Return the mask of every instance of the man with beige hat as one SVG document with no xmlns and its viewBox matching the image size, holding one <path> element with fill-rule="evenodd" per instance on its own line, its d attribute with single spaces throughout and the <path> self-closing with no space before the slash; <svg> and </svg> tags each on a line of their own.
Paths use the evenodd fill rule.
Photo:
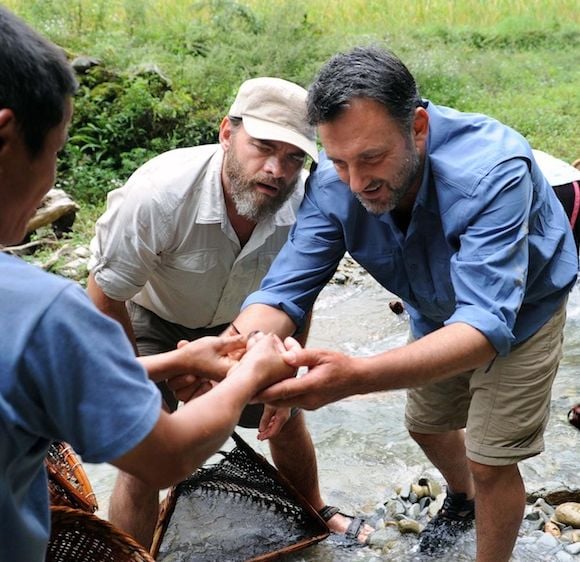
<svg viewBox="0 0 580 562">
<path fill-rule="evenodd" d="M 108 194 L 107 210 L 96 224 L 96 235 L 92 242 L 88 292 L 99 309 L 122 323 L 138 354 L 148 355 L 174 349 L 181 340 L 190 340 L 223 332 L 237 315 L 246 296 L 256 290 L 286 238 L 304 193 L 306 155 L 318 160 L 314 129 L 307 124 L 305 114 L 306 92 L 301 86 L 278 78 L 262 77 L 244 81 L 227 116 L 220 123 L 219 144 L 177 149 L 157 156 L 138 169 L 123 187 Z M 319 490 L 315 452 L 301 411 L 273 410 L 259 405 L 246 408 L 239 425 L 260 428 L 258 438 L 269 438 L 272 457 L 278 469 L 317 510 L 324 506 Z M 158 491 L 120 471 L 110 503 L 109 519 L 149 548 L 158 514 Z M 178 395 L 183 401 L 206 390 L 209 381 L 199 388 Z M 175 397 L 166 387 L 163 393 L 170 410 L 178 407 Z M 345 526 L 337 517 L 330 526 Z"/>
</svg>

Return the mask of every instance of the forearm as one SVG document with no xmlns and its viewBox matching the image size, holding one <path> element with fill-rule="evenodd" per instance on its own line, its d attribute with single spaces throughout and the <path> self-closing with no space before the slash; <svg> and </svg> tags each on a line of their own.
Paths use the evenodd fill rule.
<svg viewBox="0 0 580 562">
<path fill-rule="evenodd" d="M 463 372 L 478 368 L 490 363 L 496 355 L 496 351 L 483 334 L 474 328 L 464 323 L 455 323 L 440 329 L 416 341 L 404 346 L 372 357 L 356 358 L 357 384 L 360 384 L 360 393 L 420 386 L 448 378 Z"/>
<path fill-rule="evenodd" d="M 239 316 L 231 323 L 240 334 L 247 335 L 255 330 L 259 330 L 265 333 L 274 333 L 282 338 L 293 335 L 297 327 L 287 314 L 281 310 L 268 305 L 258 304 L 252 304 L 240 312 Z"/>
<path fill-rule="evenodd" d="M 112 464 L 134 475 L 156 487 L 163 488 L 183 480 L 220 448 L 234 430 L 243 409 L 259 389 L 249 368 L 240 366 L 238 369 L 208 393 L 192 400 L 171 414 L 161 412 L 160 419 L 151 433 L 134 449 Z"/>
<path fill-rule="evenodd" d="M 87 293 L 97 308 L 103 313 L 121 324 L 131 343 L 137 355 L 136 340 L 131 322 L 127 310 L 126 306 L 124 301 L 117 301 L 107 296 L 99 286 L 91 273 L 88 278 L 87 285 Z"/>
</svg>

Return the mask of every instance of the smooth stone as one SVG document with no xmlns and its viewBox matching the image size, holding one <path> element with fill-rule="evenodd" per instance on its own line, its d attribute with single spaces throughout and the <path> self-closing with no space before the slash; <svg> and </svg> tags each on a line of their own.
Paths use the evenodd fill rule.
<svg viewBox="0 0 580 562">
<path fill-rule="evenodd" d="M 563 531 L 561 536 L 561 540 L 564 541 L 572 543 L 580 543 L 580 530 L 576 529 L 572 530 L 568 529 Z"/>
<path fill-rule="evenodd" d="M 411 519 L 403 519 L 398 522 L 398 526 L 399 530 L 402 534 L 411 533 L 418 534 L 422 531 L 422 526 L 418 522 Z"/>
<path fill-rule="evenodd" d="M 536 544 L 540 545 L 546 548 L 552 549 L 559 546 L 559 540 L 552 535 L 548 533 L 543 533 L 543 535 L 538 539 Z"/>
<path fill-rule="evenodd" d="M 416 504 L 411 505 L 409 509 L 407 511 L 407 515 L 413 519 L 417 519 L 419 516 L 421 509 L 419 503 L 414 503 Z"/>
<path fill-rule="evenodd" d="M 554 519 L 563 524 L 571 526 L 579 530 L 580 526 L 580 503 L 572 502 L 567 502 L 558 506 L 555 511 L 554 515 Z"/>
<path fill-rule="evenodd" d="M 529 513 L 525 515 L 524 519 L 530 521 L 537 521 L 541 519 L 540 512 L 536 510 L 537 511 L 532 511 Z"/>
<path fill-rule="evenodd" d="M 408 499 L 411 492 L 411 486 L 410 484 L 406 484 L 402 486 L 401 485 L 401 490 L 399 494 L 400 497 L 404 499 Z"/>
<path fill-rule="evenodd" d="M 370 535 L 368 539 L 368 545 L 382 548 L 385 544 L 391 541 L 399 539 L 399 533 L 396 527 L 384 527 L 386 528 L 377 530 Z"/>
<path fill-rule="evenodd" d="M 441 508 L 445 499 L 446 495 L 445 493 L 440 493 L 437 497 L 429 506 L 429 513 L 433 518 Z"/>
<path fill-rule="evenodd" d="M 576 542 L 574 543 L 565 545 L 564 548 L 565 551 L 573 555 L 577 555 L 580 554 L 580 542 Z"/>
<path fill-rule="evenodd" d="M 542 512 L 550 516 L 552 516 L 553 515 L 555 510 L 552 506 L 548 505 L 544 499 L 540 498 L 534 503 L 534 507 L 535 507 L 539 508 Z"/>
<path fill-rule="evenodd" d="M 558 551 L 555 556 L 556 560 L 559 562 L 574 562 L 574 559 L 572 555 L 564 551 Z"/>
<path fill-rule="evenodd" d="M 545 533 L 548 533 L 557 538 L 559 538 L 561 534 L 561 531 L 559 526 L 555 523 L 551 521 L 549 521 L 545 523 L 544 530 Z"/>
<path fill-rule="evenodd" d="M 409 502 L 414 503 L 415 503 L 418 501 L 418 497 L 416 493 L 412 491 L 409 495 L 408 498 Z"/>
</svg>

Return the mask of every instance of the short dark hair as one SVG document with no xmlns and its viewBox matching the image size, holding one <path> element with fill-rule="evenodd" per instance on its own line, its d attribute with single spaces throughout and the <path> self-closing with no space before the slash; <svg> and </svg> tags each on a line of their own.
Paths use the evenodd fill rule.
<svg viewBox="0 0 580 562">
<path fill-rule="evenodd" d="M 64 119 L 66 97 L 74 94 L 77 88 L 77 81 L 63 51 L 41 36 L 20 19 L 4 8 L 0 6 L 0 109 L 7 108 L 12 110 L 23 134 L 24 140 L 32 156 L 38 155 L 43 146 L 47 133 Z"/>
<path fill-rule="evenodd" d="M 408 131 L 413 121 L 415 108 L 422 103 L 414 77 L 400 59 L 388 50 L 375 47 L 357 47 L 348 52 L 336 54 L 323 66 L 308 90 L 307 110 L 309 123 L 314 126 L 336 119 L 346 108 L 350 100 L 357 98 L 365 98 L 375 100 L 384 106 L 392 117 L 397 121 L 403 131 Z"/>
</svg>

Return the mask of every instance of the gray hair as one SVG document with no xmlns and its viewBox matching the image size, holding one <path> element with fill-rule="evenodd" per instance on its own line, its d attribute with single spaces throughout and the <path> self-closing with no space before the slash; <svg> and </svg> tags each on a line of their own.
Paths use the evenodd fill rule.
<svg viewBox="0 0 580 562">
<path fill-rule="evenodd" d="M 375 100 L 386 108 L 389 114 L 399 125 L 404 132 L 409 131 L 413 121 L 415 108 L 423 104 L 414 78 L 403 62 L 390 51 L 374 47 L 357 47 L 349 52 L 336 54 L 324 65 L 309 88 L 307 101 L 308 121 L 314 126 L 334 120 L 347 108 L 350 101 L 355 98 L 363 98 Z"/>
</svg>

